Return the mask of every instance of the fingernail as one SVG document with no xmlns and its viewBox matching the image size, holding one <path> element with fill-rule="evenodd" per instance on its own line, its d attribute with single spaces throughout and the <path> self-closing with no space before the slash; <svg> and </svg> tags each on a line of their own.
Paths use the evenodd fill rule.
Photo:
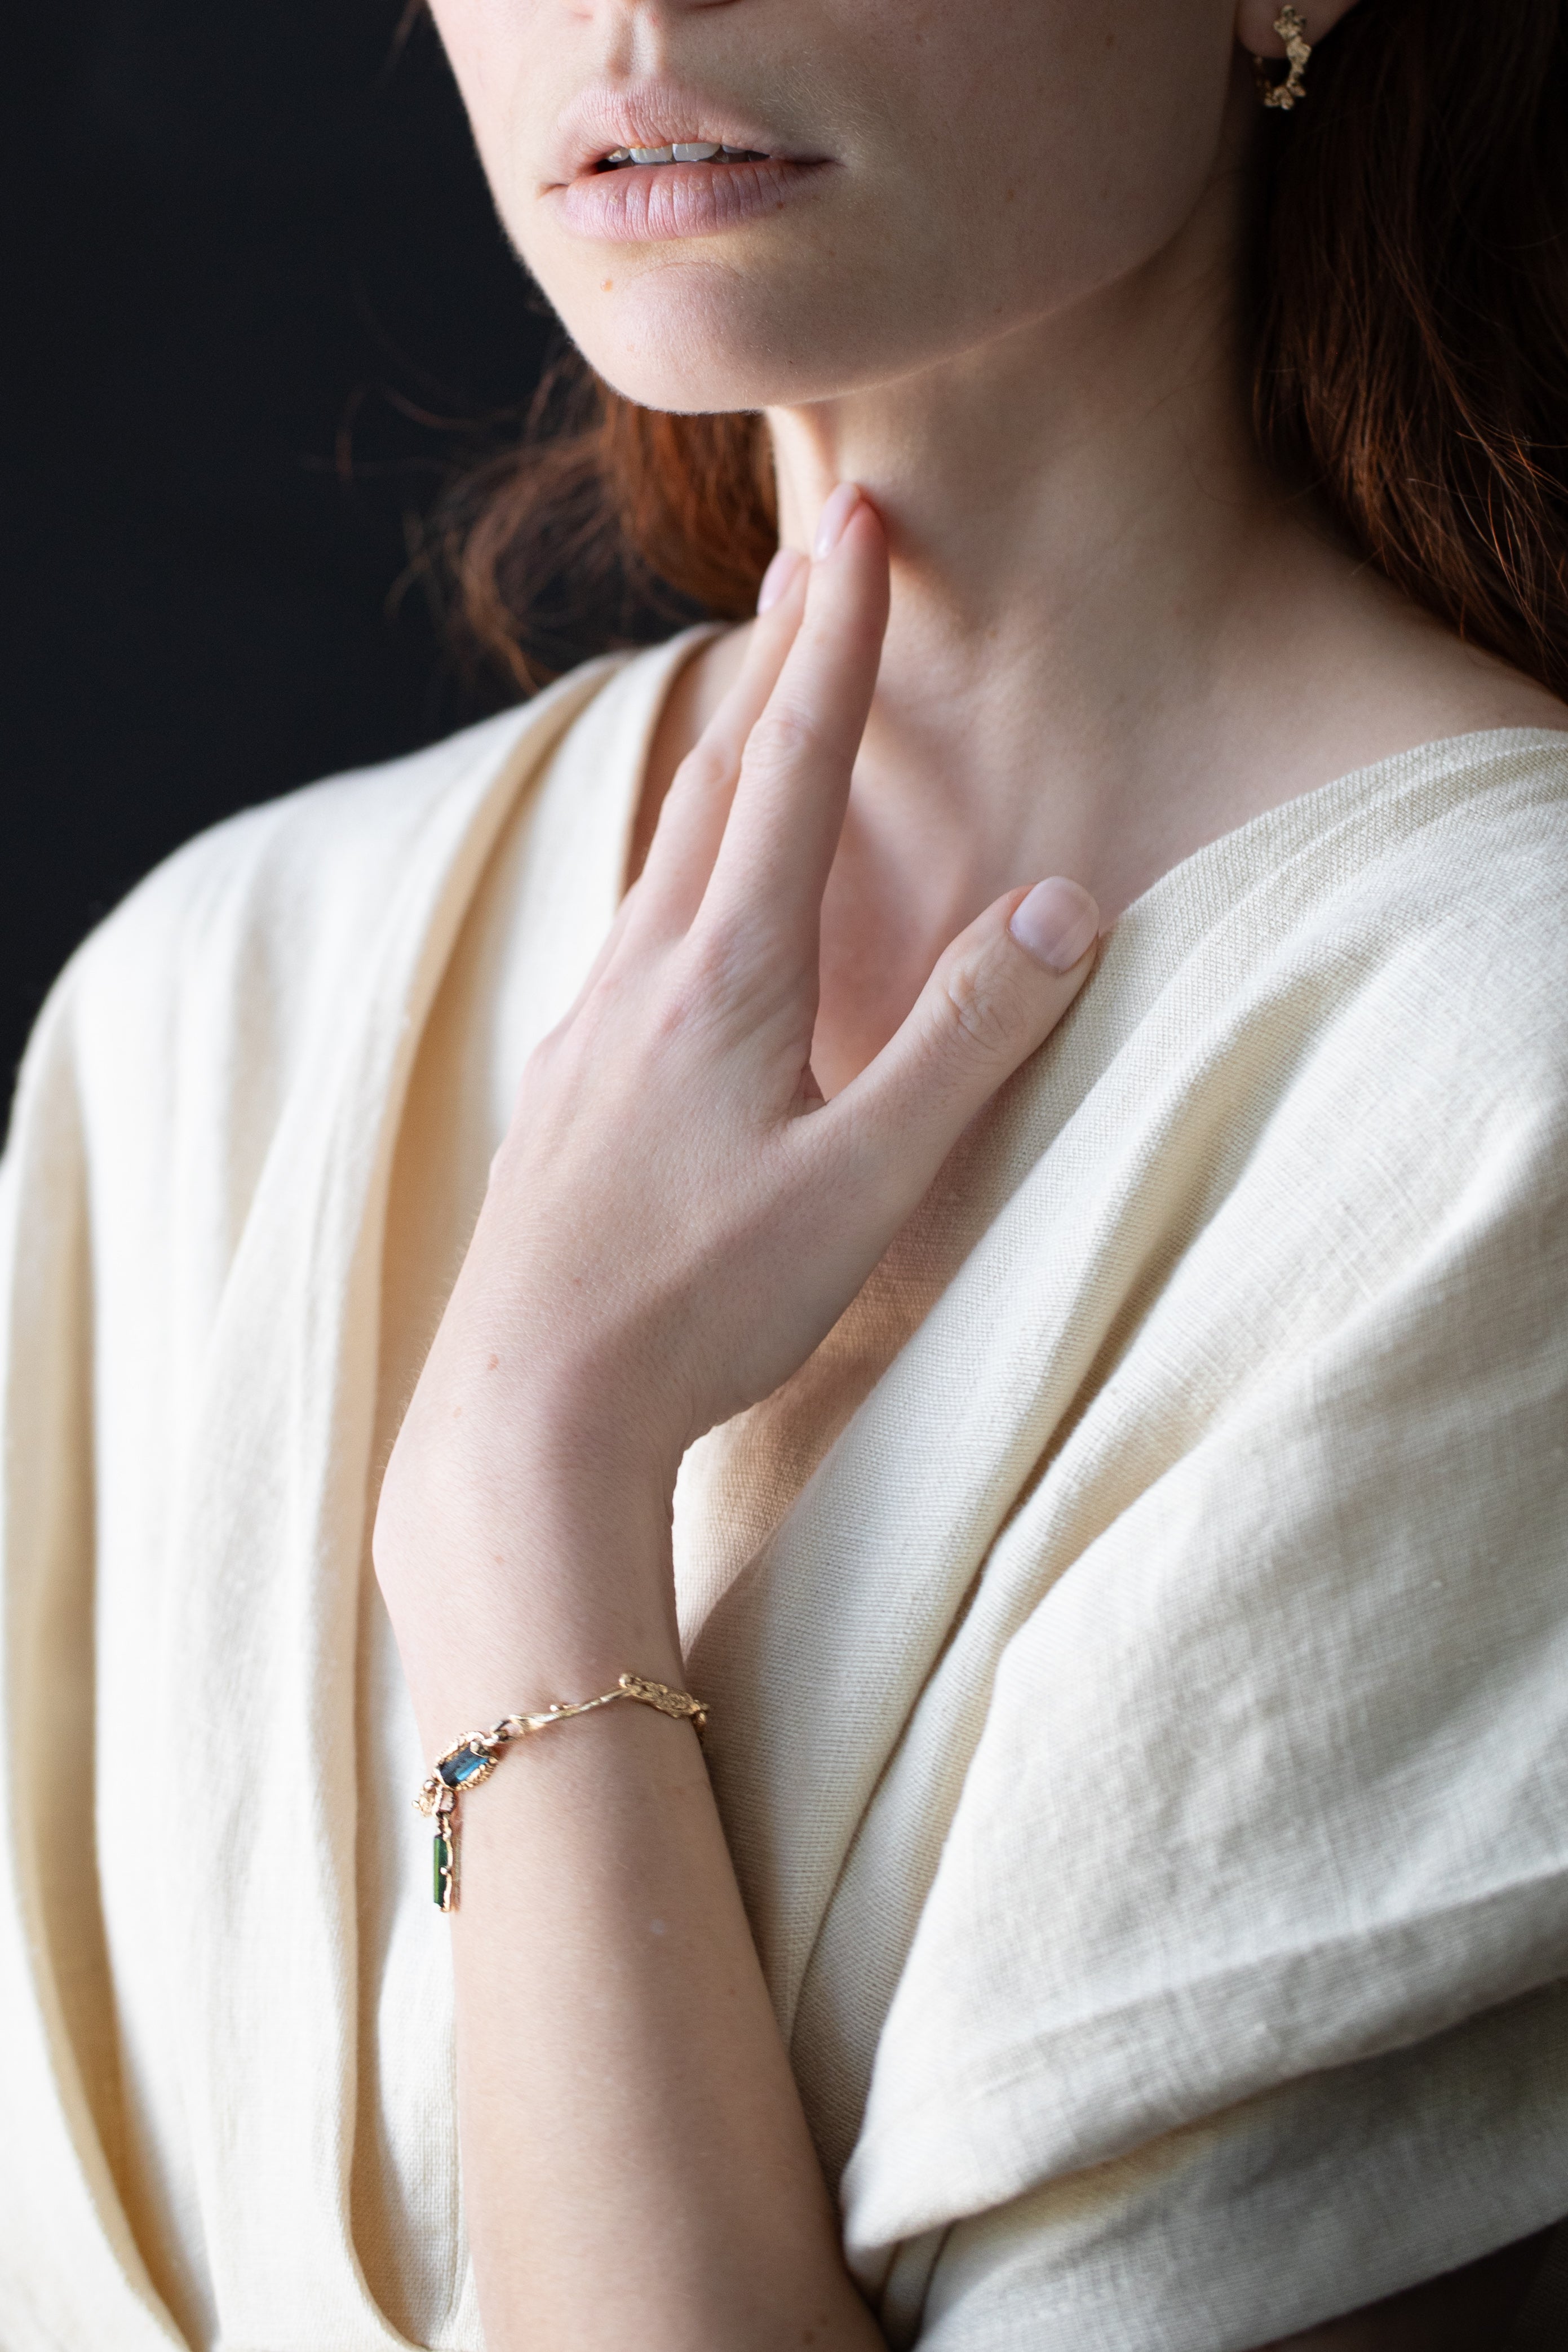
<svg viewBox="0 0 1568 2352">
<path fill-rule="evenodd" d="M 1035 960 L 1058 973 L 1073 970 L 1093 943 L 1099 931 L 1099 910 L 1094 898 L 1075 881 L 1055 877 L 1037 884 L 1015 910 L 1008 926 L 1013 936 Z"/>
<path fill-rule="evenodd" d="M 837 485 L 826 502 L 819 516 L 813 551 L 814 561 L 821 562 L 833 552 L 862 497 L 859 486 L 852 482 L 844 482 Z"/>
<path fill-rule="evenodd" d="M 804 560 L 799 551 L 781 546 L 772 560 L 763 576 L 759 591 L 756 609 L 759 615 L 766 613 L 783 600 Z"/>
</svg>

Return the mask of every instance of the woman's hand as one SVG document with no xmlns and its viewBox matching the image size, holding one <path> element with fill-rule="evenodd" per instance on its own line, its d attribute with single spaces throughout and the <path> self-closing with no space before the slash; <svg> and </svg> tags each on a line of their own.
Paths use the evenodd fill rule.
<svg viewBox="0 0 1568 2352">
<path fill-rule="evenodd" d="M 1090 971 L 1098 916 L 1088 893 L 1063 880 L 1016 889 L 990 907 L 944 952 L 908 1018 L 878 1058 L 829 1103 L 811 1074 L 821 905 L 875 683 L 888 606 L 888 560 L 879 518 L 851 484 L 829 500 L 813 565 L 796 558 L 781 596 L 757 622 L 742 675 L 672 782 L 646 864 L 573 1011 L 530 1060 L 479 1225 L 393 1457 L 377 1535 L 377 1559 L 400 1629 L 421 1611 L 417 1559 L 443 1561 L 442 1609 L 493 1606 L 494 1527 L 513 1525 L 565 1480 L 602 1493 L 605 1481 L 667 1503 L 683 1449 L 704 1430 L 773 1391 L 823 1339 L 915 1205 L 965 1124 L 1057 1024 Z"/>
</svg>

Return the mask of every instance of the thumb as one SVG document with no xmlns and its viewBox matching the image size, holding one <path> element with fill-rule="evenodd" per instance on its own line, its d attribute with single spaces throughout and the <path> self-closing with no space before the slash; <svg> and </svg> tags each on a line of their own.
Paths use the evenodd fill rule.
<svg viewBox="0 0 1568 2352">
<path fill-rule="evenodd" d="M 1095 899 L 1076 882 L 1057 877 L 998 899 L 944 950 L 910 1014 L 886 1047 L 828 1108 L 852 1123 L 859 1149 L 888 1159 L 887 1175 L 912 1209 L 965 1126 L 1002 1084 L 1048 1036 L 1075 1000 L 1093 969 L 1100 920 Z"/>
</svg>

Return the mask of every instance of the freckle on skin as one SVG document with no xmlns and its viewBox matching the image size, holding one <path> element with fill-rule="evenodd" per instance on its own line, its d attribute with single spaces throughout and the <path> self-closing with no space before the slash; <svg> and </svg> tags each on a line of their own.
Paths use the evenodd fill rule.
<svg viewBox="0 0 1568 2352">
<path fill-rule="evenodd" d="M 489 1360 L 486 1367 L 487 1370 L 493 1370 L 499 1367 L 499 1355 L 492 1354 Z"/>
<path fill-rule="evenodd" d="M 452 1418 L 461 1417 L 463 1408 L 459 1405 L 452 1409 Z"/>
<path fill-rule="evenodd" d="M 608 280 L 603 281 L 601 291 L 607 292 L 613 290 L 613 280 Z"/>
</svg>

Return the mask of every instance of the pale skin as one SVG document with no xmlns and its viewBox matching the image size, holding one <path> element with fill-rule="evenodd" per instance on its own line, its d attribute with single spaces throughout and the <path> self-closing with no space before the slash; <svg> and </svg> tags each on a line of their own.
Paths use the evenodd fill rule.
<svg viewBox="0 0 1568 2352">
<path fill-rule="evenodd" d="M 514 1708 L 608 1688 L 624 1666 L 681 1685 L 668 1540 L 675 1470 L 695 1436 L 773 1389 L 816 1348 L 913 1208 L 956 1138 L 1092 981 L 1095 933 L 1182 857 L 1265 809 L 1398 750 L 1483 727 L 1568 724 L 1562 705 L 1408 607 L 1269 481 L 1249 443 L 1233 321 L 1247 144 L 1258 131 L 1247 52 L 1279 55 L 1268 0 L 437 0 L 437 12 L 510 233 L 595 367 L 651 406 L 766 409 L 777 458 L 784 545 L 765 614 L 690 662 L 667 708 L 646 784 L 633 889 L 577 1007 L 531 1063 L 476 1233 L 387 1472 L 374 1550 L 427 1751 Z M 462 1908 L 453 1920 L 465 2195 L 490 2352 L 559 2343 L 679 2352 L 882 2341 L 853 2284 L 763 1979 L 694 1732 L 622 1705 L 529 1743 L 466 1806 Z M 563 217 L 563 118 L 587 92 L 639 108 L 632 143 L 721 140 L 822 165 L 806 194 L 704 235 L 609 243 Z M 1440 2352 L 1489 2343 L 1529 2269 L 1529 2249 L 1289 2339 L 1328 2352 Z M 1343 0 L 1303 6 L 1312 41 L 1331 36 Z"/>
</svg>

